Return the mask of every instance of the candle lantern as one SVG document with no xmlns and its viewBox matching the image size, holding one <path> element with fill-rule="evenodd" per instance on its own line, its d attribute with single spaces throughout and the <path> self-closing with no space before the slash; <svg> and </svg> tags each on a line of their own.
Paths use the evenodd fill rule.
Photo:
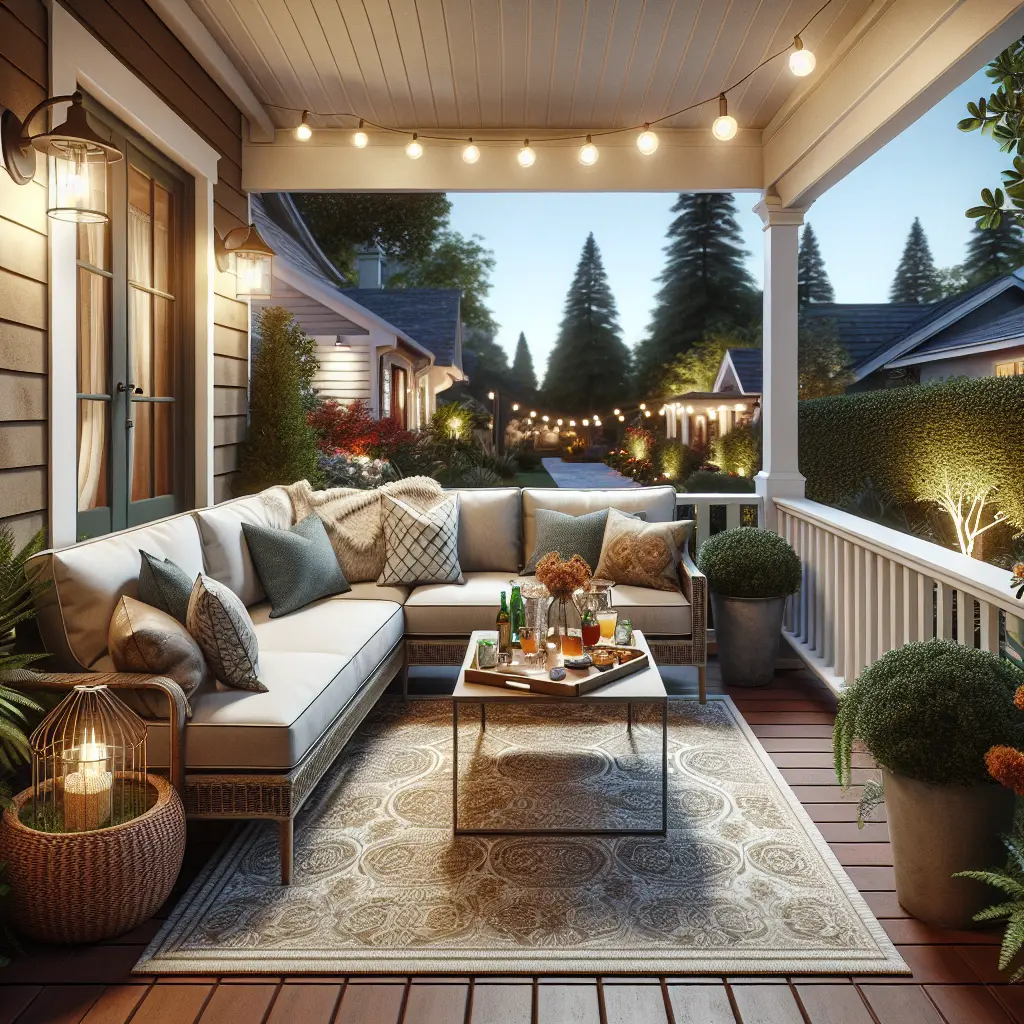
<svg viewBox="0 0 1024 1024">
<path fill-rule="evenodd" d="M 151 798 L 146 776 L 146 724 L 104 685 L 79 685 L 42 721 L 30 738 L 32 761 L 32 808 L 26 822 L 43 831 L 70 833 L 88 831 L 125 823 L 147 811 Z"/>
</svg>

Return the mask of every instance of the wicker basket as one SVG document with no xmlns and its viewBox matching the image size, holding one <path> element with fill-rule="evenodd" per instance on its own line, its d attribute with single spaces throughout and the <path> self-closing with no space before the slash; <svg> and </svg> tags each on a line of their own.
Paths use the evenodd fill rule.
<svg viewBox="0 0 1024 1024">
<path fill-rule="evenodd" d="M 18 818 L 19 808 L 33 796 L 31 788 L 14 797 L 14 806 L 5 810 L 0 825 L 0 862 L 5 862 L 12 891 L 10 907 L 13 925 L 23 934 L 44 941 L 62 943 L 94 942 L 125 933 L 152 916 L 169 896 L 181 866 L 185 844 L 185 819 L 181 799 L 166 779 L 150 774 L 147 782 L 156 792 L 156 801 L 143 815 L 123 824 L 87 832 L 54 834 L 27 828 Z"/>
</svg>

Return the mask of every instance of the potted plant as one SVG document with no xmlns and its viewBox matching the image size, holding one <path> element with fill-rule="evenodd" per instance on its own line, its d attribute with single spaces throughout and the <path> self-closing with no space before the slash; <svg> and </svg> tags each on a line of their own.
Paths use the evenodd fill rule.
<svg viewBox="0 0 1024 1024">
<path fill-rule="evenodd" d="M 801 582 L 801 564 L 792 547 L 780 535 L 764 530 L 741 527 L 718 533 L 702 543 L 696 565 L 707 578 L 718 648 L 718 659 L 723 681 L 729 685 L 754 687 L 767 685 L 772 681 L 786 599 L 798 590 Z"/>
<path fill-rule="evenodd" d="M 834 730 L 834 751 L 837 776 L 844 787 L 851 784 L 851 754 L 854 741 L 861 741 L 882 769 L 882 785 L 893 854 L 897 899 L 907 911 L 932 926 L 966 928 L 990 898 L 985 884 L 972 878 L 954 877 L 956 872 L 985 870 L 1000 859 L 1002 835 L 1012 828 L 1016 794 L 994 782 L 985 759 L 993 747 L 1020 748 L 1024 743 L 1024 714 L 1015 704 L 1015 692 L 1024 680 L 1024 674 L 1006 659 L 947 640 L 935 639 L 892 650 L 865 670 L 855 684 L 841 695 Z M 877 784 L 865 787 L 864 801 L 872 801 Z"/>
</svg>

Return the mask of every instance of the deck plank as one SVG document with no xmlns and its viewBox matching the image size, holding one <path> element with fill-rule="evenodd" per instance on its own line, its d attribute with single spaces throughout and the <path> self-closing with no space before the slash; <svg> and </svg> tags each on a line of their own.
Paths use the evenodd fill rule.
<svg viewBox="0 0 1024 1024">
<path fill-rule="evenodd" d="M 611 984 L 603 986 L 603 994 L 605 1010 L 605 1024 L 668 1024 L 664 995 L 660 985 L 646 984 Z"/>
<path fill-rule="evenodd" d="M 601 1019 L 597 985 L 563 984 L 539 985 L 537 995 L 537 1024 L 601 1024 Z"/>
<path fill-rule="evenodd" d="M 148 986 L 140 985 L 120 985 L 107 987 L 82 1020 L 81 1024 L 123 1024 L 129 1019 L 148 991 Z"/>
<path fill-rule="evenodd" d="M 787 984 L 744 984 L 733 987 L 732 992 L 740 1018 L 744 1024 L 804 1024 L 804 1019 L 793 993 Z"/>
<path fill-rule="evenodd" d="M 851 985 L 808 984 L 796 986 L 796 991 L 810 1024 L 873 1024 L 872 1018 L 859 992 Z"/>
<path fill-rule="evenodd" d="M 948 1024 L 1010 1024 L 1011 1018 L 987 989 L 976 985 L 936 985 L 926 986 L 925 990 Z"/>
<path fill-rule="evenodd" d="M 282 986 L 275 1001 L 265 1024 L 332 1024 L 341 995 L 342 985 L 313 983 L 311 984 L 291 984 Z"/>
<path fill-rule="evenodd" d="M 276 986 L 261 984 L 245 984 L 241 985 L 223 985 L 215 989 L 200 1018 L 200 1024 L 250 1024 L 254 1021 L 262 1021 L 270 1006 L 276 993 Z"/>
<path fill-rule="evenodd" d="M 398 1024 L 403 1006 L 405 991 L 405 985 L 351 984 L 346 986 L 336 1018 L 336 1024 Z"/>
<path fill-rule="evenodd" d="M 533 1008 L 533 985 L 517 984 L 506 985 L 498 984 L 477 984 L 474 988 L 472 998 L 471 1024 L 531 1024 Z"/>
<path fill-rule="evenodd" d="M 879 1024 L 944 1024 L 941 1016 L 920 985 L 901 985 L 879 984 L 877 985 L 864 985 L 861 989 Z"/>
<path fill-rule="evenodd" d="M 202 1010 L 213 991 L 213 986 L 205 984 L 182 984 L 153 985 L 132 1019 L 132 1024 L 195 1024 Z"/>
<path fill-rule="evenodd" d="M 436 983 L 413 983 L 409 990 L 403 1024 L 462 1024 L 465 1018 L 469 989 L 468 984 L 456 985 Z"/>
<path fill-rule="evenodd" d="M 668 996 L 676 1024 L 736 1024 L 736 1018 L 729 1000 L 728 993 L 724 985 L 687 985 L 667 985 Z"/>
<path fill-rule="evenodd" d="M 77 985 L 58 985 L 46 988 L 36 997 L 25 1012 L 18 1018 L 19 1024 L 80 1024 L 81 1020 L 104 991 L 101 986 Z"/>
</svg>

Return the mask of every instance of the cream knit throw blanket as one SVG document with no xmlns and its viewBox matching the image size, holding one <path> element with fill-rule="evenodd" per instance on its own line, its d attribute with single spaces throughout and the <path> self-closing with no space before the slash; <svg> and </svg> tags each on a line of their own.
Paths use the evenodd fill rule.
<svg viewBox="0 0 1024 1024">
<path fill-rule="evenodd" d="M 285 500 L 280 492 L 284 492 L 291 504 L 293 524 L 315 512 L 323 521 L 340 565 L 348 582 L 377 581 L 384 568 L 385 554 L 381 507 L 381 494 L 391 495 L 422 511 L 432 508 L 444 496 L 440 484 L 432 478 L 419 476 L 407 478 L 385 484 L 378 489 L 333 488 L 316 492 L 306 480 L 263 492 L 261 497 L 264 502 L 277 504 Z"/>
</svg>

